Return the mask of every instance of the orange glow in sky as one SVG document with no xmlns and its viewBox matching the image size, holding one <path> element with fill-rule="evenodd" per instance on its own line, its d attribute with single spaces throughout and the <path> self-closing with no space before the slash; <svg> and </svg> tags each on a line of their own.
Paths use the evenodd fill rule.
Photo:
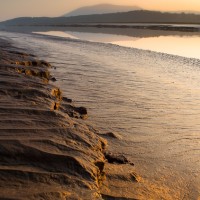
<svg viewBox="0 0 200 200">
<path fill-rule="evenodd" d="M 130 5 L 136 5 L 141 7 L 144 9 L 154 10 L 171 11 L 200 11 L 200 0 L 109 0 L 111 1 L 103 0 L 48 0 L 0 0 L 0 20 L 2 20 L 16 17 L 29 16 L 46 16 L 53 17 L 62 15 L 72 10 L 76 9 L 80 7 L 98 4 L 105 4 Z"/>
</svg>

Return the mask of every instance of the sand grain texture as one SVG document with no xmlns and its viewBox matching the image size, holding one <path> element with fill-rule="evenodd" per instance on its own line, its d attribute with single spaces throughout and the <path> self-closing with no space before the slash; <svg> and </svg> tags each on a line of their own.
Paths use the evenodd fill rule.
<svg viewBox="0 0 200 200">
<path fill-rule="evenodd" d="M 120 142 L 120 138 L 111 133 L 106 134 L 100 134 L 99 131 L 88 125 L 82 119 L 87 119 L 87 109 L 83 107 L 75 107 L 71 99 L 62 96 L 62 91 L 52 84 L 56 79 L 50 75 L 49 69 L 51 65 L 45 61 L 39 60 L 33 55 L 22 53 L 8 42 L 0 39 L 0 199 L 87 199 L 137 199 L 139 190 L 136 194 L 134 189 L 140 179 L 133 170 L 133 164 L 123 155 L 117 154 L 111 151 L 107 146 L 107 140 L 112 137 L 115 143 Z"/>
<path fill-rule="evenodd" d="M 47 68 L 51 66 L 47 62 L 37 60 L 34 56 L 7 49 L 12 49 L 7 42 L 1 40 L 0 61 L 0 159 L 0 195 L 2 199 L 97 199 L 101 197 L 99 190 L 99 186 L 105 159 L 102 151 L 105 145 L 104 140 L 91 131 L 87 126 L 71 117 L 82 118 L 83 116 L 82 109 L 74 107 L 69 101 L 62 101 L 62 95 L 59 89 L 48 83 L 51 77 Z M 102 169 L 98 168 L 101 163 Z"/>
</svg>

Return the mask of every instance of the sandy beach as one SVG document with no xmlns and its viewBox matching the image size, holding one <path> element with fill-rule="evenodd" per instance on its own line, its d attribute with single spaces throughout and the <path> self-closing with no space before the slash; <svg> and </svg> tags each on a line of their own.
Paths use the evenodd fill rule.
<svg viewBox="0 0 200 200">
<path fill-rule="evenodd" d="M 27 53 L 22 53 L 15 47 L 5 40 L 1 40 L 0 53 L 0 80 L 1 84 L 0 93 L 0 111 L 1 115 L 0 122 L 0 198 L 3 199 L 114 199 L 135 199 L 134 190 L 126 191 L 133 184 L 137 184 L 139 177 L 135 174 L 133 163 L 130 163 L 125 156 L 111 152 L 108 147 L 106 138 L 111 139 L 115 141 L 120 139 L 114 133 L 110 133 L 102 135 L 96 130 L 86 124 L 83 120 L 87 118 L 87 109 L 83 107 L 75 107 L 71 99 L 62 96 L 62 91 L 53 85 L 54 78 L 50 75 L 48 69 L 52 66 L 45 61 L 39 60 L 34 56 Z M 122 188 L 120 193 L 118 193 L 118 187 Z"/>
<path fill-rule="evenodd" d="M 11 1 L 0 1 L 0 190 L 0 200 L 188 200 L 200 200 L 200 58 L 200 1 L 194 0 L 189 2 L 167 1 L 122 1 L 66 1 L 31 0 Z"/>
</svg>

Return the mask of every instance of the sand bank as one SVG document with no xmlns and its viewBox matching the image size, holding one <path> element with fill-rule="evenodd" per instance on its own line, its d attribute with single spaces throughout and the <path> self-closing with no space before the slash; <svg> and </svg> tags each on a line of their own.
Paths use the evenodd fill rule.
<svg viewBox="0 0 200 200">
<path fill-rule="evenodd" d="M 152 23 L 142 25 L 142 23 L 139 25 L 132 23 L 134 24 L 129 23 L 131 24 L 115 23 L 106 23 L 89 23 L 81 24 L 76 23 L 78 24 L 72 24 L 60 26 L 54 26 L 57 27 L 78 27 L 82 28 L 87 27 L 87 28 L 91 27 L 102 28 L 110 28 L 114 29 L 115 28 L 126 29 L 130 29 L 155 30 L 172 31 L 189 32 L 199 32 L 199 27 L 195 27 L 195 24 L 194 27 L 186 25 L 178 26 L 175 25 L 175 26 L 168 24 L 170 25 L 165 24 L 163 25 L 155 24 L 155 25 Z"/>
<path fill-rule="evenodd" d="M 133 171 L 133 164 L 128 161 L 124 156 L 109 151 L 106 138 L 112 138 L 113 141 L 121 139 L 113 133 L 109 133 L 101 137 L 99 132 L 93 128 L 85 124 L 83 120 L 87 118 L 87 110 L 83 107 L 76 107 L 73 103 L 71 99 L 62 96 L 62 91 L 53 85 L 54 78 L 50 75 L 48 69 L 52 66 L 45 61 L 39 60 L 34 56 L 29 54 L 20 52 L 7 41 L 1 40 L 0 43 L 0 153 L 0 199 L 114 199 L 134 199 L 134 191 L 130 189 L 131 184 L 137 184 L 139 179 Z"/>
</svg>

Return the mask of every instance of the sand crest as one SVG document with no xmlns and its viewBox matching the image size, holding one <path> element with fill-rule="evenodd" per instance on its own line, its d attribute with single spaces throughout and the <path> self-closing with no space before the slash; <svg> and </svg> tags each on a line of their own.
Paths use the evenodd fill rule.
<svg viewBox="0 0 200 200">
<path fill-rule="evenodd" d="M 122 199 L 131 199 L 134 191 L 126 192 L 130 184 L 134 184 L 138 181 L 136 175 L 131 171 L 133 166 L 124 156 L 115 154 L 106 150 L 107 144 L 107 138 L 101 138 L 99 132 L 84 123 L 83 119 L 87 119 L 87 109 L 83 107 L 75 107 L 71 99 L 62 96 L 62 91 L 52 84 L 56 79 L 51 76 L 48 70 L 51 66 L 47 61 L 39 60 L 34 56 L 26 53 L 20 53 L 17 48 L 10 45 L 7 41 L 1 40 L 0 43 L 0 142 L 0 199 L 111 199 L 115 198 Z M 123 187 L 120 193 L 117 192 L 120 183 Z M 119 138 L 113 138 L 115 141 Z"/>
</svg>

